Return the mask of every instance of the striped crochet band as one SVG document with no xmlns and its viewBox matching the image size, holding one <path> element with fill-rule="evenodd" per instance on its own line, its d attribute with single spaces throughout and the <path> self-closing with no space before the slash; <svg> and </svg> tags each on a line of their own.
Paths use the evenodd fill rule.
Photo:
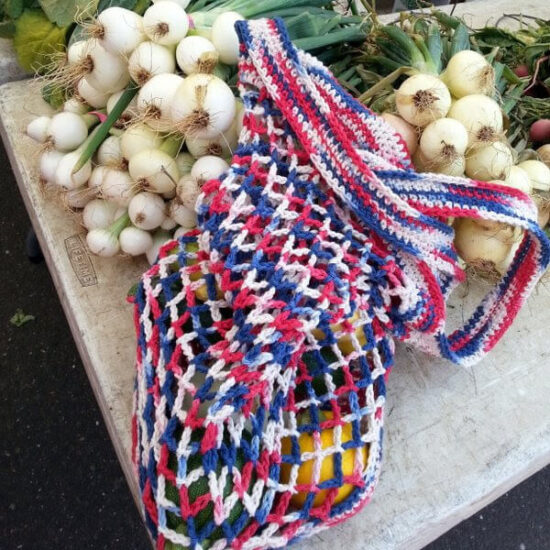
<svg viewBox="0 0 550 550">
<path fill-rule="evenodd" d="M 282 112 L 326 182 L 357 216 L 361 223 L 383 237 L 402 264 L 412 266 L 405 256 L 413 256 L 419 285 L 430 288 L 433 314 L 432 322 L 419 333 L 413 325 L 398 337 L 412 342 L 427 352 L 440 355 L 454 362 L 467 365 L 477 362 L 495 345 L 513 321 L 519 310 L 550 263 L 550 243 L 538 224 L 536 208 L 529 197 L 520 191 L 495 184 L 438 174 L 418 174 L 412 168 L 406 148 L 391 127 L 348 94 L 320 62 L 294 47 L 281 19 L 237 22 L 236 26 L 241 42 L 242 59 L 239 69 L 243 78 L 260 78 Z M 526 232 L 509 271 L 481 303 L 464 327 L 446 336 L 444 300 L 464 277 L 452 245 L 453 231 L 444 221 L 449 217 L 464 217 L 489 220 L 520 227 Z"/>
</svg>

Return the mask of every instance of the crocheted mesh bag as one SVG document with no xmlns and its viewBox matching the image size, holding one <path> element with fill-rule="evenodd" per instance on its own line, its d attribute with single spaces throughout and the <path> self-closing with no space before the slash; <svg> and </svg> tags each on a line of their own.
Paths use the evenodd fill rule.
<svg viewBox="0 0 550 550">
<path fill-rule="evenodd" d="M 402 139 L 387 124 L 351 98 L 318 61 L 293 47 L 278 19 L 237 23 L 241 44 L 238 87 L 245 106 L 244 128 L 229 171 L 218 180 L 206 182 L 198 201 L 199 229 L 163 246 L 157 262 L 144 274 L 136 296 L 135 317 L 138 338 L 136 387 L 134 405 L 134 456 L 147 524 L 159 548 L 277 548 L 339 522 L 356 513 L 371 497 L 380 469 L 385 384 L 393 361 L 393 337 L 409 341 L 426 350 L 465 365 L 474 362 L 497 342 L 548 263 L 549 247 L 536 222 L 536 211 L 528 198 L 516 190 L 464 179 L 414 173 Z M 445 298 L 463 277 L 452 244 L 453 232 L 444 221 L 450 216 L 482 217 L 523 227 L 526 232 L 512 268 L 461 330 L 445 336 Z"/>
</svg>

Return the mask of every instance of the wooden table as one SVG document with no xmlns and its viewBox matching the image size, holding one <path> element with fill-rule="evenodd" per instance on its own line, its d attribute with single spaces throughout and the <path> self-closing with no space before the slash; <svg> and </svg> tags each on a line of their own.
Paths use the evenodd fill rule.
<svg viewBox="0 0 550 550">
<path fill-rule="evenodd" d="M 372 503 L 350 521 L 316 536 L 316 549 L 328 550 L 345 543 L 347 550 L 419 549 L 550 462 L 550 351 L 547 332 L 550 325 L 550 292 L 548 286 L 540 285 L 509 332 L 488 358 L 468 371 L 399 347 L 395 369 L 389 381 L 386 420 L 385 461 L 380 483 Z M 36 145 L 22 133 L 28 122 L 49 109 L 39 98 L 38 88 L 28 81 L 8 83 L 0 88 L 1 130 L 21 192 L 45 256 L 89 378 L 132 493 L 138 501 L 138 491 L 130 459 L 130 424 L 135 346 L 130 306 L 125 302 L 125 294 L 146 267 L 145 260 L 125 259 L 110 260 L 89 256 L 84 244 L 84 233 L 77 216 L 64 210 L 54 198 L 39 187 L 36 167 L 38 157 Z M 456 12 L 468 14 L 469 23 L 479 24 L 520 7 L 512 0 L 459 4 Z M 457 322 L 486 289 L 478 283 L 465 289 L 452 301 L 451 313 Z M 550 18 L 550 2 L 532 0 L 521 3 L 523 12 Z"/>
</svg>

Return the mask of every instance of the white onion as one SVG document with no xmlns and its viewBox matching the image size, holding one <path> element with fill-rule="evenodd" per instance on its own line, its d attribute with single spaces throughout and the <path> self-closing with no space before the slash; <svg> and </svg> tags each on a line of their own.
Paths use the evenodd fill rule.
<svg viewBox="0 0 550 550">
<path fill-rule="evenodd" d="M 171 108 L 173 99 L 177 90 L 184 80 L 181 76 L 174 74 L 161 74 L 152 77 L 140 90 L 137 97 L 137 109 L 145 123 L 155 130 L 160 131 L 168 132 L 172 130 L 171 116 Z"/>
<path fill-rule="evenodd" d="M 96 188 L 99 190 L 103 182 L 103 180 L 109 168 L 110 167 L 98 165 L 94 167 L 88 181 L 88 188 Z"/>
<path fill-rule="evenodd" d="M 521 167 L 517 166 L 512 166 L 509 171 L 508 177 L 504 180 L 503 184 L 520 190 L 527 194 L 531 194 L 532 190 L 532 184 L 528 175 Z"/>
<path fill-rule="evenodd" d="M 97 18 L 97 24 L 92 32 L 92 36 L 99 39 L 105 49 L 112 53 L 122 56 L 127 56 L 146 38 L 143 30 L 142 17 L 132 11 L 119 7 L 108 7 L 100 13 Z"/>
<path fill-rule="evenodd" d="M 152 230 L 158 228 L 163 222 L 166 216 L 166 206 L 162 198 L 157 194 L 145 192 L 141 192 L 134 196 L 130 202 L 128 208 L 128 213 L 133 224 L 137 227 L 144 230 Z"/>
<path fill-rule="evenodd" d="M 175 160 L 180 174 L 182 176 L 189 174 L 196 159 L 189 153 L 183 152 L 178 154 Z"/>
<path fill-rule="evenodd" d="M 464 156 L 468 142 L 468 135 L 466 130 L 460 122 L 450 118 L 442 118 L 428 124 L 423 131 L 420 141 L 420 148 L 425 158 L 429 160 L 442 161 L 451 161 L 457 156 Z"/>
<path fill-rule="evenodd" d="M 175 64 L 174 54 L 170 49 L 159 44 L 147 41 L 140 44 L 132 53 L 128 62 L 128 68 L 131 78 L 141 87 L 153 76 L 168 73 L 173 73 L 175 70 Z"/>
<path fill-rule="evenodd" d="M 187 208 L 194 211 L 196 202 L 200 192 L 200 186 L 197 180 L 190 175 L 187 175 L 180 179 L 177 185 L 176 192 L 181 203 Z"/>
<path fill-rule="evenodd" d="M 396 106 L 400 116 L 414 126 L 424 127 L 431 122 L 446 115 L 449 110 L 451 103 L 451 96 L 445 84 L 438 78 L 432 75 L 420 74 L 409 77 L 404 81 L 395 94 L 396 100 Z"/>
<path fill-rule="evenodd" d="M 26 131 L 27 135 L 39 143 L 43 143 L 47 140 L 48 136 L 48 129 L 51 119 L 47 116 L 41 116 L 33 119 L 27 126 Z"/>
<path fill-rule="evenodd" d="M 169 241 L 172 240 L 170 233 L 164 230 L 157 230 L 153 236 L 153 243 L 151 247 L 146 251 L 146 256 L 148 261 L 151 265 L 154 264 L 158 256 L 160 248 Z"/>
<path fill-rule="evenodd" d="M 71 208 L 76 209 L 80 209 L 84 208 L 87 204 L 97 196 L 97 189 L 91 188 L 85 186 L 83 187 L 74 189 L 67 191 L 64 195 L 64 200 L 65 204 Z"/>
<path fill-rule="evenodd" d="M 495 73 L 493 68 L 482 55 L 477 52 L 470 50 L 462 50 L 451 57 L 449 61 L 442 77 L 451 92 L 457 99 L 468 95 L 477 94 L 485 94 L 490 95 L 493 93 L 495 84 Z"/>
<path fill-rule="evenodd" d="M 483 262 L 491 262 L 497 264 L 505 259 L 514 241 L 513 235 L 513 231 L 510 227 L 503 224 L 494 223 L 486 223 L 482 224 L 471 219 L 464 218 L 455 221 L 454 225 L 455 229 L 455 237 L 454 241 L 457 251 L 463 260 L 468 263 Z"/>
<path fill-rule="evenodd" d="M 138 256 L 146 253 L 153 245 L 153 238 L 147 231 L 134 227 L 127 227 L 120 232 L 119 240 L 122 251 L 133 256 Z"/>
<path fill-rule="evenodd" d="M 197 223 L 197 219 L 196 214 L 193 210 L 188 208 L 184 206 L 178 198 L 176 198 L 169 202 L 169 216 L 179 225 L 187 229 L 191 229 L 195 227 Z"/>
<path fill-rule="evenodd" d="M 200 185 L 212 179 L 216 179 L 229 169 L 229 164 L 220 157 L 209 155 L 199 158 L 193 165 L 190 176 L 197 180 Z"/>
<path fill-rule="evenodd" d="M 86 77 L 80 79 L 77 85 L 77 93 L 80 98 L 93 108 L 98 109 L 105 107 L 109 97 L 109 92 L 100 91 L 90 84 Z"/>
<path fill-rule="evenodd" d="M 79 160 L 81 154 L 79 150 L 77 150 L 67 154 L 60 160 L 55 173 L 55 183 L 67 190 L 79 188 L 86 184 L 92 172 L 92 166 L 89 160 L 76 174 L 71 173 Z"/>
<path fill-rule="evenodd" d="M 81 116 L 74 113 L 64 111 L 54 115 L 50 121 L 47 130 L 47 141 L 51 143 L 57 150 L 67 152 L 72 151 L 81 145 L 85 141 L 88 136 L 88 127 Z"/>
<path fill-rule="evenodd" d="M 518 164 L 518 167 L 524 170 L 527 174 L 531 182 L 533 189 L 543 191 L 550 191 L 550 168 L 540 161 L 534 160 L 527 160 Z"/>
<path fill-rule="evenodd" d="M 180 68 L 185 74 L 200 73 L 211 73 L 218 62 L 219 55 L 211 41 L 201 36 L 186 36 L 178 45 L 176 51 L 176 57 L 177 63 Z"/>
<path fill-rule="evenodd" d="M 478 94 L 463 97 L 455 102 L 449 110 L 448 117 L 457 120 L 463 124 L 468 133 L 468 146 L 478 145 L 482 146 L 496 141 L 501 138 L 503 130 L 503 119 L 502 112 L 498 103 L 488 96 Z"/>
<path fill-rule="evenodd" d="M 98 228 L 90 230 L 86 236 L 86 240 L 88 247 L 93 254 L 104 257 L 112 257 L 119 253 L 120 247 L 119 241 L 117 237 L 107 229 Z"/>
<path fill-rule="evenodd" d="M 383 112 L 381 116 L 397 133 L 401 135 L 407 146 L 410 155 L 412 156 L 416 152 L 418 145 L 418 139 L 416 131 L 414 127 L 399 116 L 387 112 Z"/>
<path fill-rule="evenodd" d="M 143 27 L 150 40 L 159 44 L 168 46 L 178 44 L 187 34 L 189 27 L 189 19 L 184 9 L 176 3 L 168 0 L 162 0 L 149 7 L 144 14 L 143 19 Z"/>
<path fill-rule="evenodd" d="M 141 190 L 157 193 L 163 193 L 170 192 L 175 186 L 179 178 L 179 172 L 174 158 L 166 153 L 158 149 L 147 149 L 132 156 L 129 162 L 128 169 L 131 177 L 138 185 Z"/>
<path fill-rule="evenodd" d="M 120 140 L 119 136 L 109 136 L 101 145 L 98 149 L 97 154 L 97 163 L 104 166 L 109 166 L 117 168 L 123 166 L 124 160 L 121 149 Z"/>
<path fill-rule="evenodd" d="M 105 172 L 100 189 L 101 196 L 107 200 L 114 202 L 119 206 L 127 206 L 135 193 L 134 187 L 134 183 L 128 172 L 112 168 L 108 168 Z"/>
<path fill-rule="evenodd" d="M 513 155 L 509 146 L 501 142 L 497 142 L 481 147 L 477 147 L 470 151 L 466 159 L 466 167 L 465 171 L 467 176 L 473 179 L 489 181 L 490 180 L 504 180 L 508 177 L 510 169 L 513 164 Z"/>
<path fill-rule="evenodd" d="M 215 20 L 212 26 L 211 35 L 211 40 L 219 54 L 221 62 L 230 65 L 237 65 L 239 58 L 239 40 L 235 28 L 235 23 L 244 19 L 241 15 L 233 11 L 228 11 L 219 15 Z"/>
<path fill-rule="evenodd" d="M 55 183 L 55 174 L 58 166 L 61 160 L 65 155 L 61 152 L 54 149 L 50 149 L 43 152 L 40 158 L 39 168 L 40 176 L 44 181 L 51 183 Z"/>
<path fill-rule="evenodd" d="M 106 228 L 114 221 L 117 208 L 117 204 L 100 199 L 93 199 L 84 207 L 83 214 L 83 225 L 89 230 L 99 228 Z"/>
<path fill-rule="evenodd" d="M 132 156 L 144 150 L 158 148 L 162 143 L 162 137 L 145 124 L 134 124 L 122 134 L 120 143 L 123 156 L 128 162 L 132 157 Z"/>
<path fill-rule="evenodd" d="M 227 84 L 216 76 L 196 73 L 187 76 L 177 90 L 173 98 L 171 110 L 171 118 L 175 129 L 181 134 L 187 137 L 210 138 L 216 137 L 228 129 L 232 124 L 236 111 L 235 99 L 231 90 Z"/>
</svg>

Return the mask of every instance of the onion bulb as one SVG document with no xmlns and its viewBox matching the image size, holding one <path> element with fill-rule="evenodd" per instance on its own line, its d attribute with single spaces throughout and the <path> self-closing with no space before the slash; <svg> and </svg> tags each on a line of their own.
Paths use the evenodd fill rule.
<svg viewBox="0 0 550 550">
<path fill-rule="evenodd" d="M 130 76 L 139 86 L 143 86 L 150 78 L 156 75 L 168 73 L 173 73 L 175 69 L 175 61 L 173 52 L 167 47 L 147 41 L 140 44 L 132 53 L 128 62 L 128 68 Z"/>
<path fill-rule="evenodd" d="M 450 118 L 441 118 L 427 125 L 423 131 L 420 141 L 420 147 L 423 157 L 429 161 L 434 161 L 446 165 L 451 163 L 457 157 L 463 157 L 465 153 L 468 141 L 468 137 L 465 127 L 459 122 Z"/>
<path fill-rule="evenodd" d="M 30 137 L 39 143 L 43 143 L 47 140 L 48 136 L 48 129 L 51 119 L 47 116 L 41 116 L 33 119 L 27 126 L 26 133 Z"/>
<path fill-rule="evenodd" d="M 80 79 L 77 85 L 77 97 L 83 100 L 87 104 L 95 109 L 99 109 L 105 107 L 109 97 L 109 93 L 101 90 L 97 89 L 89 83 L 88 79 L 84 77 Z"/>
<path fill-rule="evenodd" d="M 73 170 L 80 158 L 81 153 L 78 149 L 65 155 L 58 163 L 55 174 L 55 183 L 67 190 L 79 188 L 86 184 L 91 174 L 92 170 L 91 160 L 89 161 L 77 172 L 73 174 Z"/>
<path fill-rule="evenodd" d="M 451 57 L 442 76 L 443 81 L 445 82 L 453 96 L 460 98 L 468 95 L 477 94 L 485 94 L 490 95 L 493 93 L 495 84 L 495 73 L 493 68 L 480 53 L 470 50 L 462 50 Z"/>
<path fill-rule="evenodd" d="M 538 222 L 541 228 L 544 228 L 549 223 L 550 217 L 550 200 L 547 198 L 535 195 L 533 199 L 537 207 L 538 213 Z"/>
<path fill-rule="evenodd" d="M 178 44 L 187 34 L 189 27 L 189 19 L 184 9 L 175 2 L 167 0 L 162 0 L 149 7 L 145 12 L 143 18 L 143 27 L 150 40 L 159 44 L 167 46 Z"/>
<path fill-rule="evenodd" d="M 137 184 L 140 190 L 149 191 L 160 194 L 169 192 L 174 189 L 179 178 L 178 168 L 174 158 L 168 154 L 158 149 L 147 149 L 136 154 L 131 157 L 128 168 L 131 177 Z"/>
<path fill-rule="evenodd" d="M 236 110 L 235 99 L 229 86 L 221 79 L 213 75 L 195 73 L 187 76 L 177 90 L 172 100 L 171 117 L 174 128 L 182 135 L 187 137 L 210 138 L 218 136 L 230 127 L 235 116 Z"/>
<path fill-rule="evenodd" d="M 153 239 L 149 232 L 135 227 L 127 227 L 122 230 L 119 239 L 121 250 L 125 253 L 134 256 L 138 256 L 146 253 L 148 249 L 152 247 L 153 243 Z"/>
<path fill-rule="evenodd" d="M 106 199 L 115 202 L 118 206 L 122 206 L 126 207 L 135 193 L 134 188 L 134 183 L 127 171 L 119 170 L 112 168 L 107 168 L 104 174 L 100 189 L 101 196 Z"/>
<path fill-rule="evenodd" d="M 414 126 L 423 127 L 435 120 L 446 116 L 451 104 L 451 96 L 448 89 L 440 79 L 432 75 L 419 74 L 410 77 L 404 81 L 396 93 L 396 105 L 399 115 L 408 122 Z"/>
<path fill-rule="evenodd" d="M 195 161 L 195 158 L 191 154 L 186 152 L 183 152 L 178 154 L 175 160 L 178 167 L 179 172 L 180 176 L 183 176 L 189 174 Z"/>
<path fill-rule="evenodd" d="M 110 136 L 99 146 L 97 153 L 97 161 L 99 165 L 108 166 L 119 168 L 124 167 L 125 162 L 122 154 L 120 142 L 120 137 L 116 136 Z"/>
<path fill-rule="evenodd" d="M 197 180 L 199 186 L 210 180 L 219 178 L 223 173 L 229 169 L 228 163 L 220 157 L 209 155 L 199 158 L 193 165 L 191 172 L 191 177 Z"/>
<path fill-rule="evenodd" d="M 514 161 L 512 152 L 510 148 L 507 144 L 500 142 L 495 143 L 481 147 L 477 147 L 470 151 L 466 159 L 466 167 L 465 171 L 467 176 L 476 180 L 506 180 Z"/>
<path fill-rule="evenodd" d="M 188 208 L 182 204 L 180 200 L 176 196 L 169 204 L 169 216 L 179 225 L 187 229 L 191 229 L 195 227 L 197 223 L 197 218 L 196 214 L 193 209 Z"/>
<path fill-rule="evenodd" d="M 451 107 L 447 116 L 456 120 L 462 123 L 468 133 L 468 146 L 483 146 L 499 140 L 502 136 L 503 128 L 503 119 L 502 112 L 498 103 L 488 96 L 479 94 L 474 94 L 458 99 Z"/>
<path fill-rule="evenodd" d="M 160 74 L 152 77 L 140 90 L 137 97 L 137 108 L 142 120 L 154 130 L 168 132 L 172 130 L 171 115 L 171 108 L 174 96 L 177 90 L 184 80 L 181 76 L 174 74 Z"/>
<path fill-rule="evenodd" d="M 153 236 L 153 243 L 151 247 L 146 251 L 146 256 L 148 261 L 151 265 L 154 264 L 158 256 L 161 247 L 166 243 L 172 239 L 172 238 L 169 232 L 164 230 L 157 230 Z"/>
<path fill-rule="evenodd" d="M 120 144 L 123 157 L 128 161 L 136 154 L 147 149 L 157 149 L 162 143 L 162 137 L 145 124 L 135 124 L 130 127 L 122 134 Z"/>
<path fill-rule="evenodd" d="M 50 120 L 47 130 L 47 142 L 52 144 L 57 150 L 65 152 L 72 151 L 81 145 L 85 141 L 88 136 L 88 127 L 81 116 L 74 113 L 64 111 L 54 115 Z"/>
<path fill-rule="evenodd" d="M 455 232 L 454 244 L 460 257 L 467 263 L 491 262 L 497 264 L 505 259 L 514 241 L 514 231 L 510 226 L 493 222 L 483 222 L 476 220 L 465 218 L 455 220 L 454 224 Z"/>
<path fill-rule="evenodd" d="M 109 7 L 101 12 L 98 16 L 96 23 L 91 26 L 90 33 L 92 37 L 98 39 L 106 50 L 114 54 L 121 56 L 128 56 L 146 37 L 143 31 L 142 17 L 134 12 L 124 8 L 118 7 Z"/>
<path fill-rule="evenodd" d="M 219 55 L 211 41 L 201 36 L 186 36 L 178 45 L 176 51 L 176 56 L 177 64 L 184 73 L 188 75 L 194 73 L 211 73 L 217 64 L 219 59 Z"/>
<path fill-rule="evenodd" d="M 528 175 L 521 167 L 517 166 L 512 166 L 509 171 L 507 178 L 503 182 L 503 184 L 513 188 L 518 189 L 527 194 L 531 194 L 532 190 L 532 184 Z"/>
<path fill-rule="evenodd" d="M 180 179 L 176 188 L 176 193 L 181 203 L 184 206 L 190 210 L 194 211 L 196 202 L 200 192 L 200 186 L 196 179 L 189 175 L 187 175 Z"/>
<path fill-rule="evenodd" d="M 51 183 L 55 183 L 55 174 L 58 166 L 61 160 L 65 155 L 61 152 L 54 149 L 50 149 L 43 152 L 40 158 L 39 167 L 40 177 L 43 181 Z"/>
<path fill-rule="evenodd" d="M 537 148 L 537 152 L 538 154 L 540 159 L 546 166 L 550 168 L 550 143 Z"/>
<path fill-rule="evenodd" d="M 235 28 L 235 23 L 244 19 L 241 15 L 233 11 L 228 11 L 219 15 L 215 20 L 212 26 L 211 35 L 211 39 L 220 57 L 221 62 L 230 65 L 237 65 L 239 57 L 239 40 Z"/>
<path fill-rule="evenodd" d="M 418 145 L 418 137 L 415 128 L 410 124 L 397 115 L 385 112 L 381 116 L 397 133 L 401 135 L 407 146 L 409 154 L 412 156 L 416 152 Z"/>
<path fill-rule="evenodd" d="M 452 158 L 432 159 L 434 160 L 427 159 L 419 147 L 413 157 L 413 163 L 418 172 L 431 172 L 458 177 L 464 175 L 465 165 L 466 161 L 464 156 L 460 155 L 456 155 Z"/>
<path fill-rule="evenodd" d="M 99 199 L 94 199 L 85 206 L 82 214 L 83 224 L 88 230 L 99 228 L 107 228 L 114 220 L 115 213 L 117 209 L 117 205 L 115 203 Z"/>
<path fill-rule="evenodd" d="M 133 197 L 128 206 L 128 211 L 130 219 L 135 226 L 144 230 L 150 230 L 158 228 L 163 222 L 166 216 L 166 206 L 163 199 L 157 194 L 145 192 L 141 192 Z"/>
<path fill-rule="evenodd" d="M 540 161 L 534 160 L 525 160 L 517 165 L 526 172 L 531 182 L 533 189 L 543 191 L 550 191 L 550 168 Z"/>
</svg>

